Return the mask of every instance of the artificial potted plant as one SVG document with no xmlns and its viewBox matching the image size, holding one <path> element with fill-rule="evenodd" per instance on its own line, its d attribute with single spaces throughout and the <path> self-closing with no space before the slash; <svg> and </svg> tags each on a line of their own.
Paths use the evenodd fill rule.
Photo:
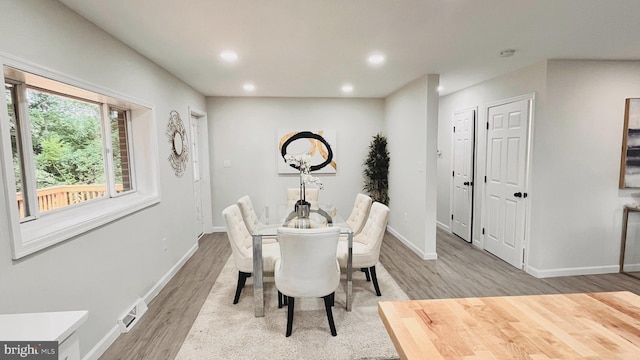
<svg viewBox="0 0 640 360">
<path fill-rule="evenodd" d="M 387 149 L 387 140 L 385 136 L 378 134 L 373 137 L 369 148 L 369 152 L 367 157 L 363 164 L 364 168 L 363 172 L 364 180 L 363 190 L 374 200 L 387 205 L 389 204 L 388 185 L 389 161 L 390 163 L 389 152 Z"/>
</svg>

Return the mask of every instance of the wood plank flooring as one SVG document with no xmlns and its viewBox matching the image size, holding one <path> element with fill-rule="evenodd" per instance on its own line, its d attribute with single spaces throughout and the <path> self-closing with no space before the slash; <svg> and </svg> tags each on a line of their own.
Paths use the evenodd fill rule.
<svg viewBox="0 0 640 360">
<path fill-rule="evenodd" d="M 464 241 L 452 234 L 437 228 L 437 245 L 438 261 L 425 261 L 387 232 L 382 245 L 380 261 L 400 286 L 411 299 L 449 298 L 491 296 L 547 294 L 581 292 L 619 291 L 627 290 L 640 295 L 640 280 L 623 274 L 590 275 L 539 279 L 513 267 L 496 257 Z"/>
<path fill-rule="evenodd" d="M 445 231 L 437 229 L 437 245 L 438 261 L 424 261 L 393 236 L 387 233 L 383 242 L 380 261 L 399 285 L 411 299 L 448 298 L 464 297 L 612 291 L 625 290 L 640 294 L 640 280 L 623 274 L 591 275 L 544 279 L 538 279 L 512 267 L 496 257 L 469 244 Z M 199 242 L 200 248 L 150 304 L 147 312 L 129 333 L 121 335 L 102 356 L 100 360 L 127 359 L 169 360 L 174 359 L 189 330 L 217 277 L 231 253 L 226 233 L 215 233 L 204 236 Z M 354 272 L 354 276 L 365 276 L 361 273 Z"/>
</svg>

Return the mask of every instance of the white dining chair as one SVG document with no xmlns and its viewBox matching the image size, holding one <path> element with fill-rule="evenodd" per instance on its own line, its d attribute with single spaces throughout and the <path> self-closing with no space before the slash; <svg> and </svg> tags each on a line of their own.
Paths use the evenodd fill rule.
<svg viewBox="0 0 640 360">
<path fill-rule="evenodd" d="M 306 201 L 310 203 L 310 209 L 317 209 L 318 207 L 319 192 L 320 188 L 305 188 L 305 195 Z M 288 208 L 294 208 L 295 203 L 300 199 L 300 188 L 287 188 L 287 204 Z"/>
<path fill-rule="evenodd" d="M 253 234 L 255 229 L 259 226 L 262 225 L 256 213 L 250 197 L 246 195 L 238 199 L 237 204 L 241 212 L 246 226 L 250 234 Z M 262 243 L 264 244 L 277 242 L 277 237 L 262 236 Z"/>
<path fill-rule="evenodd" d="M 233 304 L 237 304 L 244 286 L 248 277 L 250 277 L 253 271 L 253 239 L 246 226 L 239 208 L 237 204 L 233 204 L 224 209 L 222 213 L 225 221 L 228 238 L 231 246 L 234 264 L 238 271 L 238 280 Z M 276 260 L 280 258 L 280 250 L 278 242 L 263 244 L 262 248 L 263 260 L 263 268 L 265 272 L 273 272 Z"/>
<path fill-rule="evenodd" d="M 346 222 L 353 232 L 354 235 L 360 233 L 368 217 L 369 213 L 372 203 L 372 199 L 367 195 L 360 193 L 356 197 L 351 213 Z"/>
<path fill-rule="evenodd" d="M 333 318 L 332 307 L 334 303 L 334 295 L 340 280 L 340 267 L 336 257 L 337 253 L 337 246 L 340 229 L 336 227 L 332 227 L 312 229 L 281 228 L 277 230 L 281 253 L 280 259 L 276 260 L 274 272 L 275 285 L 278 290 L 279 308 L 284 304 L 288 307 L 286 337 L 290 336 L 292 332 L 295 298 L 323 297 L 325 308 L 332 337 L 337 334 Z M 286 301 L 281 301 L 284 295 Z"/>
<path fill-rule="evenodd" d="M 367 220 L 361 232 L 353 237 L 352 262 L 352 268 L 356 269 L 360 268 L 366 275 L 368 281 L 373 280 L 374 288 L 377 296 L 381 296 L 376 274 L 375 267 L 379 260 L 380 250 L 383 238 L 385 233 L 389 215 L 389 208 L 385 205 L 375 201 L 371 206 Z M 346 269 L 348 256 L 348 243 L 345 241 L 340 241 L 338 245 L 337 257 L 341 267 Z"/>
</svg>

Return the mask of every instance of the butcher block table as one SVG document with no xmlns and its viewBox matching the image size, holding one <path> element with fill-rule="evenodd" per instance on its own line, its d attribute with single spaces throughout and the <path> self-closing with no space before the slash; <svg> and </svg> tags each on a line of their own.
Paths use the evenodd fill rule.
<svg viewBox="0 0 640 360">
<path fill-rule="evenodd" d="M 378 312 L 401 358 L 408 359 L 640 359 L 640 296 L 624 291 L 618 292 L 470 298 L 396 301 L 379 302 Z"/>
</svg>

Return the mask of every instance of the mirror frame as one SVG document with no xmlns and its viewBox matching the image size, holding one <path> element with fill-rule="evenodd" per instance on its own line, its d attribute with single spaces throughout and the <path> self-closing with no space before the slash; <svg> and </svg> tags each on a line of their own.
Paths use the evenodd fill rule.
<svg viewBox="0 0 640 360">
<path fill-rule="evenodd" d="M 176 176 L 181 177 L 184 173 L 187 167 L 189 151 L 188 140 L 186 130 L 178 112 L 176 110 L 171 111 L 166 133 L 171 145 L 171 153 L 168 160 L 173 169 Z"/>
</svg>

